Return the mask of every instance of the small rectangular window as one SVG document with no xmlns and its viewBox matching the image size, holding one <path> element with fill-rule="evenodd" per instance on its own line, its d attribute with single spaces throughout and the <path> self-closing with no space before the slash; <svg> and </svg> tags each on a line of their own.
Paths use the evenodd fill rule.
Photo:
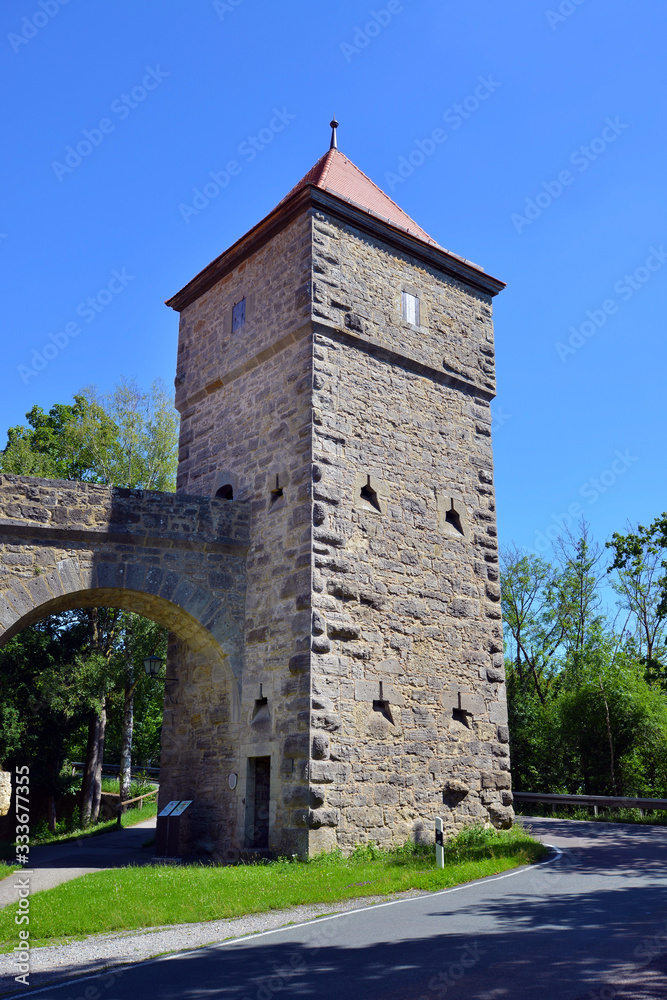
<svg viewBox="0 0 667 1000">
<path fill-rule="evenodd" d="M 244 298 L 233 306 L 232 315 L 232 334 L 245 325 L 245 315 L 246 299 Z"/>
<path fill-rule="evenodd" d="M 420 322 L 420 305 L 418 297 L 408 292 L 402 292 L 402 307 L 403 319 L 412 325 L 419 326 Z"/>
</svg>

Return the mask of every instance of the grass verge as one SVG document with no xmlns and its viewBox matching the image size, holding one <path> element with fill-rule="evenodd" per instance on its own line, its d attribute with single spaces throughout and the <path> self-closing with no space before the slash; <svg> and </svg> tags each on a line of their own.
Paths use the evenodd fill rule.
<svg viewBox="0 0 667 1000">
<path fill-rule="evenodd" d="M 412 845 L 386 851 L 372 845 L 357 849 L 349 858 L 335 852 L 304 862 L 282 859 L 271 863 L 231 866 L 190 865 L 178 867 L 150 866 L 108 870 L 88 875 L 31 897 L 30 922 L 31 946 L 45 945 L 92 934 L 228 918 L 304 904 L 325 903 L 372 895 L 390 894 L 410 889 L 439 890 L 540 860 L 547 850 L 517 826 L 505 832 L 472 827 L 447 844 L 444 870 L 435 869 L 435 847 Z M 15 944 L 14 906 L 0 910 L 0 951 L 11 950 Z"/>
</svg>

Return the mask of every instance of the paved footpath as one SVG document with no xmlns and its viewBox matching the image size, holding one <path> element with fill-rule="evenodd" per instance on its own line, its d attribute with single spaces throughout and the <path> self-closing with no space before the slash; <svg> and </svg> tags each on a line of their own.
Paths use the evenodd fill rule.
<svg viewBox="0 0 667 1000">
<path fill-rule="evenodd" d="M 367 901 L 348 912 L 307 920 L 296 910 L 246 918 L 245 932 L 228 921 L 188 926 L 188 947 L 208 942 L 213 929 L 221 943 L 128 965 L 128 952 L 157 932 L 109 936 L 71 945 L 68 957 L 54 949 L 35 949 L 33 970 L 30 991 L 17 994 L 62 1000 L 87 996 L 102 1000 L 122 1000 L 147 995 L 163 1000 L 223 1000 L 272 1000 L 279 997 L 316 997 L 320 1000 L 453 1000 L 533 1000 L 544 995 L 552 1000 L 667 1000 L 667 828 L 540 819 L 527 821 L 539 838 L 562 849 L 547 862 L 448 890 L 367 906 Z M 108 947 L 115 950 L 102 974 L 97 964 Z M 197 942 L 198 928 L 205 936 Z"/>
<path fill-rule="evenodd" d="M 58 843 L 31 848 L 30 855 L 30 894 L 51 888 L 63 882 L 103 869 L 150 862 L 154 851 L 150 848 L 143 848 L 142 844 L 149 840 L 156 825 L 156 817 L 121 830 L 86 837 L 64 843 Z M 0 908 L 17 902 L 17 892 L 15 886 L 17 873 L 0 880 Z"/>
</svg>

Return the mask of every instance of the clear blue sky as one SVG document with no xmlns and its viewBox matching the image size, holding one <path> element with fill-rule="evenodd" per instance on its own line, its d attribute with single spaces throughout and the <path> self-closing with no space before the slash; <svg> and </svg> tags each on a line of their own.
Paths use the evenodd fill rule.
<svg viewBox="0 0 667 1000">
<path fill-rule="evenodd" d="M 173 385 L 178 316 L 162 302 L 271 209 L 328 147 L 330 117 L 339 116 L 339 147 L 444 246 L 473 260 L 508 283 L 495 310 L 499 388 L 494 438 L 500 541 L 538 549 L 555 516 L 581 509 L 601 541 L 630 521 L 648 521 L 667 508 L 664 401 L 667 258 L 665 99 L 667 11 L 663 0 L 472 0 L 465 4 L 442 0 L 339 0 L 334 4 L 256 0 L 148 0 L 100 4 L 73 0 L 11 0 L 0 13 L 0 46 L 4 86 L 0 232 L 4 322 L 0 429 L 21 422 L 30 406 L 66 402 L 85 383 L 107 390 L 125 375 L 147 386 L 156 376 Z M 182 208 L 233 159 L 239 166 L 197 215 Z M 398 166 L 411 158 L 419 166 L 397 182 Z M 428 139 L 440 127 L 447 138 L 437 145 Z"/>
</svg>

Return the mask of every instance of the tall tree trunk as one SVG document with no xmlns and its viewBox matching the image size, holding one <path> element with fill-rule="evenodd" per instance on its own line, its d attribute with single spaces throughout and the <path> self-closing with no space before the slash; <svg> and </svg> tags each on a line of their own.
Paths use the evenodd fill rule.
<svg viewBox="0 0 667 1000">
<path fill-rule="evenodd" d="M 95 779 L 97 768 L 97 754 L 99 743 L 97 736 L 98 730 L 98 716 L 96 712 L 92 712 L 89 718 L 86 757 L 82 782 L 81 823 L 83 828 L 87 827 L 91 821 Z"/>
<path fill-rule="evenodd" d="M 98 712 L 93 711 L 90 715 L 86 757 L 82 787 L 82 804 L 81 808 L 82 826 L 85 827 L 98 821 L 101 801 L 101 779 L 107 714 L 106 701 L 102 700 L 102 709 Z M 99 612 L 97 608 L 88 609 L 89 639 L 91 652 L 100 652 Z"/>
<path fill-rule="evenodd" d="M 599 685 L 603 700 L 605 711 L 605 717 L 609 755 L 610 774 L 612 787 L 612 792 L 614 796 L 618 795 L 617 785 L 615 773 L 615 767 L 613 741 L 613 737 L 611 724 L 609 706 L 601 675 L 598 671 L 598 677 Z"/>
<path fill-rule="evenodd" d="M 136 685 L 133 681 L 132 670 L 133 665 L 129 664 L 129 676 L 130 686 L 124 690 L 124 704 L 121 740 L 120 775 L 120 796 L 122 802 L 130 797 L 132 751 L 133 729 L 133 715 L 134 694 Z"/>
<path fill-rule="evenodd" d="M 87 752 L 82 787 L 81 820 L 83 828 L 98 821 L 101 799 L 101 783 L 107 712 L 105 704 L 100 713 L 92 712 L 89 721 Z"/>
<path fill-rule="evenodd" d="M 56 819 L 55 796 L 49 793 L 47 802 L 48 826 L 50 832 L 54 833 L 56 829 Z"/>
<path fill-rule="evenodd" d="M 106 702 L 97 718 L 96 733 L 96 740 L 97 744 L 95 758 L 95 765 L 94 780 L 91 801 L 90 823 L 94 824 L 98 822 L 101 802 L 101 793 L 102 771 L 107 714 Z"/>
</svg>

